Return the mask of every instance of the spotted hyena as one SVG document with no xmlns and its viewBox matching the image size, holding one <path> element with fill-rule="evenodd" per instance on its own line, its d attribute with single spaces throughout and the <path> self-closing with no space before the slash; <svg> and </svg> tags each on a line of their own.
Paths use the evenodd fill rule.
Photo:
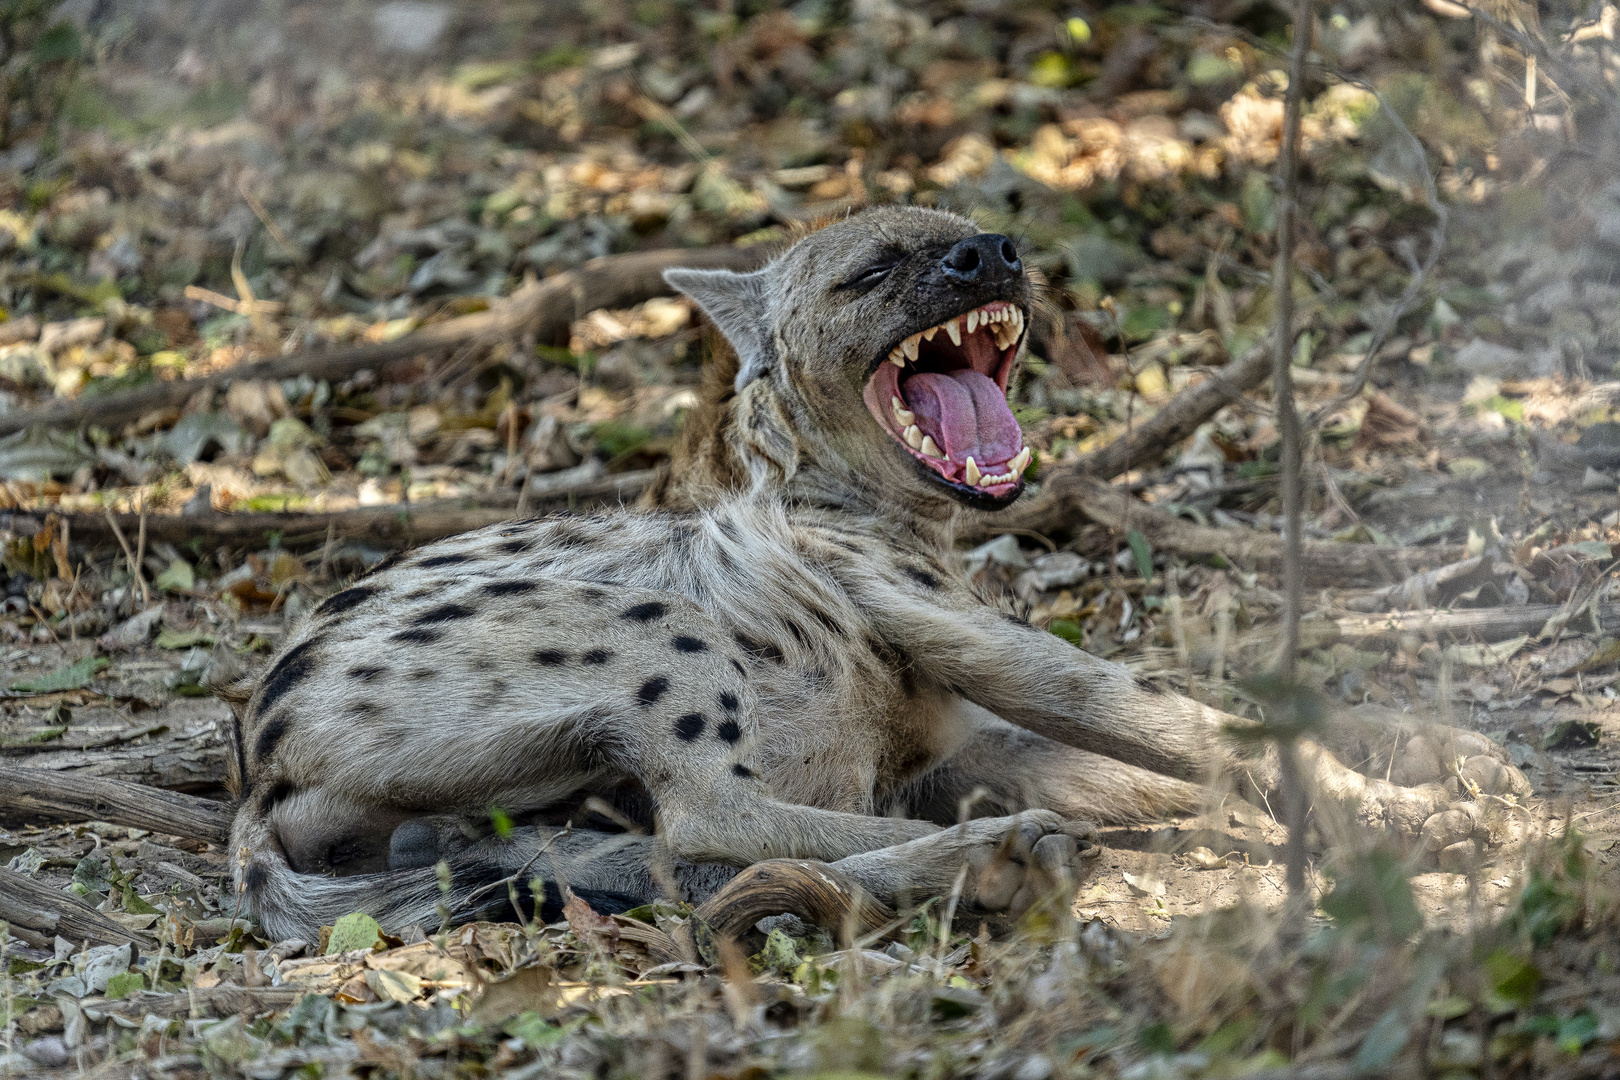
<svg viewBox="0 0 1620 1080">
<path fill-rule="evenodd" d="M 641 510 L 509 522 L 399 555 L 319 606 L 261 675 L 238 687 L 240 804 L 233 837 L 246 899 L 272 934 L 303 935 L 358 907 L 392 927 L 436 923 L 441 859 L 452 872 L 448 906 L 460 917 L 507 901 L 506 878 L 561 877 L 602 909 L 619 910 L 670 889 L 699 897 L 739 866 L 779 856 L 826 860 L 884 899 L 948 891 L 965 864 L 967 901 L 1003 911 L 1029 903 L 1033 884 L 978 872 L 1010 840 L 1025 864 L 1062 871 L 1085 843 L 1084 821 L 1142 820 L 1193 809 L 1207 780 L 1224 775 L 1258 797 L 1278 787 L 1275 758 L 1222 736 L 1235 717 L 1157 688 L 980 600 L 951 557 L 962 508 L 994 512 L 1018 498 L 1030 453 L 1004 396 L 1028 328 L 1032 286 L 1013 242 L 944 211 L 871 210 L 806 236 L 757 273 L 669 271 L 668 281 L 700 305 L 735 349 L 735 366 L 713 371 L 676 465 Z M 1414 834 L 1453 798 L 1439 783 L 1406 789 L 1357 775 L 1308 743 L 1302 753 L 1322 796 L 1358 801 L 1363 817 Z M 517 827 L 490 834 L 491 807 L 500 807 Z M 1465 753 L 1493 752 L 1459 733 Z M 534 899 L 554 913 L 555 888 Z"/>
</svg>

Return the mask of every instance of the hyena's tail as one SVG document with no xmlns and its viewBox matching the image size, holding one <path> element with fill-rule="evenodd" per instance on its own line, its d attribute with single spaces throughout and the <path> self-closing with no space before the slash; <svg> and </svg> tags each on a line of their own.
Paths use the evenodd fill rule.
<svg viewBox="0 0 1620 1080">
<path fill-rule="evenodd" d="M 539 867 L 523 874 L 486 855 L 460 854 L 447 860 L 450 871 L 449 891 L 442 889 L 439 872 L 434 866 L 339 877 L 301 873 L 289 864 L 272 824 L 249 804 L 239 812 L 233 829 L 234 877 L 246 913 L 251 913 L 273 939 L 318 941 L 320 929 L 357 910 L 371 915 L 386 932 L 401 933 L 416 925 L 431 934 L 446 918 L 452 925 L 481 918 L 555 921 L 562 917 L 563 895 L 556 882 L 540 879 Z M 655 891 L 628 880 L 629 892 L 583 886 L 573 891 L 601 914 L 618 914 L 655 899 Z"/>
</svg>

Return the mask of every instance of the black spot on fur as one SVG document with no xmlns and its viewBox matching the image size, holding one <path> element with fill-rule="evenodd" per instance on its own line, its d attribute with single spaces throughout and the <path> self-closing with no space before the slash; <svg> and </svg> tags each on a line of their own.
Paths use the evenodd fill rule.
<svg viewBox="0 0 1620 1080">
<path fill-rule="evenodd" d="M 255 893 L 265 888 L 269 882 L 270 874 L 266 867 L 260 863 L 255 862 L 249 865 L 244 874 L 243 882 L 246 893 Z"/>
<path fill-rule="evenodd" d="M 779 664 L 785 663 L 785 655 L 779 647 L 771 643 L 764 643 L 758 642 L 738 632 L 734 637 L 739 646 L 756 659 L 767 659 Z"/>
<path fill-rule="evenodd" d="M 445 636 L 445 631 L 438 629 L 429 629 L 418 628 L 403 631 L 393 634 L 390 639 L 401 643 L 426 645 L 438 642 Z"/>
<path fill-rule="evenodd" d="M 906 575 L 919 584 L 930 589 L 939 589 L 942 583 L 938 577 L 928 571 L 918 567 L 902 564 L 901 569 Z"/>
<path fill-rule="evenodd" d="M 526 594 L 537 590 L 539 586 L 537 582 L 527 581 L 501 581 L 485 585 L 483 589 L 484 593 L 491 596 L 505 596 Z"/>
<path fill-rule="evenodd" d="M 702 713 L 693 712 L 682 716 L 675 722 L 675 733 L 680 740 L 690 742 L 701 736 L 705 728 L 706 719 Z"/>
<path fill-rule="evenodd" d="M 864 556 L 864 549 L 855 544 L 845 541 L 837 539 L 830 541 L 836 546 L 849 552 L 859 556 Z"/>
<path fill-rule="evenodd" d="M 667 690 L 670 684 L 668 679 L 663 676 L 655 676 L 641 685 L 636 694 L 639 703 L 643 706 L 649 706 L 655 703 Z"/>
<path fill-rule="evenodd" d="M 733 658 L 729 661 L 740 676 L 746 677 L 746 670 L 740 661 Z"/>
<path fill-rule="evenodd" d="M 327 598 L 315 609 L 318 615 L 335 615 L 354 608 L 373 596 L 379 591 L 375 586 L 355 586 L 337 593 Z"/>
<path fill-rule="evenodd" d="M 568 654 L 559 650 L 539 649 L 532 654 L 532 659 L 535 663 L 546 666 L 557 666 L 566 663 L 568 659 Z"/>
<path fill-rule="evenodd" d="M 383 573 L 397 564 L 405 557 L 406 552 L 398 551 L 387 556 L 368 570 L 365 576 L 370 577 Z"/>
<path fill-rule="evenodd" d="M 722 691 L 718 696 L 718 700 L 721 706 L 728 712 L 734 712 L 739 709 L 740 703 L 737 697 L 729 691 Z"/>
<path fill-rule="evenodd" d="M 496 550 L 505 554 L 514 555 L 523 553 L 529 550 L 530 545 L 529 541 L 521 540 L 508 540 L 496 546 Z"/>
<path fill-rule="evenodd" d="M 468 618 L 477 614 L 477 610 L 467 605 L 458 603 L 445 603 L 429 609 L 417 615 L 410 620 L 411 626 L 423 626 Z"/>
<path fill-rule="evenodd" d="M 314 659 L 310 652 L 320 639 L 312 638 L 291 649 L 280 658 L 270 671 L 262 685 L 262 694 L 257 710 L 260 715 L 267 713 L 274 703 L 310 675 L 314 668 Z"/>
<path fill-rule="evenodd" d="M 789 620 L 784 620 L 784 624 L 786 628 L 798 643 L 803 644 L 805 639 L 803 631 L 796 622 Z"/>
<path fill-rule="evenodd" d="M 440 672 L 435 670 L 422 668 L 418 668 L 408 673 L 407 678 L 413 681 L 424 681 L 436 678 Z"/>
<path fill-rule="evenodd" d="M 597 588 L 587 587 L 580 590 L 579 594 L 582 599 L 592 602 L 599 601 L 607 598 L 608 593 L 601 589 Z"/>
<path fill-rule="evenodd" d="M 1165 694 L 1164 689 L 1151 681 L 1143 677 L 1138 676 L 1133 679 L 1137 687 L 1144 692 L 1150 694 L 1157 696 L 1161 696 Z"/>
<path fill-rule="evenodd" d="M 348 670 L 347 676 L 360 682 L 370 682 L 380 675 L 387 674 L 388 668 L 373 666 L 358 666 Z"/>
<path fill-rule="evenodd" d="M 684 635 L 678 635 L 672 639 L 672 645 L 678 651 L 684 653 L 695 653 L 705 651 L 708 647 L 704 640 Z"/>
<path fill-rule="evenodd" d="M 1005 612 L 1001 614 L 1005 620 L 1018 626 L 1028 628 L 1031 626 L 1027 619 L 1017 613 Z"/>
<path fill-rule="evenodd" d="M 629 608 L 621 614 L 622 618 L 643 622 L 647 622 L 664 616 L 667 611 L 666 605 L 656 601 L 649 601 Z"/>
<path fill-rule="evenodd" d="M 614 653 L 609 650 L 598 648 L 586 652 L 581 658 L 584 663 L 590 665 L 601 665 L 606 663 L 613 657 Z"/>
<path fill-rule="evenodd" d="M 717 729 L 718 736 L 727 743 L 736 743 L 741 738 L 741 730 L 736 721 L 728 719 L 722 722 Z"/>
<path fill-rule="evenodd" d="M 447 554 L 449 555 L 432 556 L 421 560 L 416 564 L 420 568 L 430 568 L 463 564 L 470 561 L 470 556 L 465 554 Z"/>
<path fill-rule="evenodd" d="M 374 702 L 359 702 L 350 706 L 349 713 L 356 720 L 369 720 L 377 718 L 385 712 L 384 706 Z"/>
<path fill-rule="evenodd" d="M 275 752 L 275 748 L 287 734 L 287 716 L 278 712 L 259 729 L 259 738 L 253 742 L 253 760 L 263 763 Z"/>
<path fill-rule="evenodd" d="M 751 778 L 756 775 L 745 765 L 739 763 L 734 765 L 732 770 L 735 775 L 745 778 Z"/>
<path fill-rule="evenodd" d="M 292 794 L 295 788 L 289 781 L 280 781 L 261 792 L 259 799 L 259 811 L 261 815 L 267 814 L 276 806 Z"/>
<path fill-rule="evenodd" d="M 846 630 L 831 615 L 817 608 L 810 608 L 812 615 L 830 632 L 839 637 L 846 637 Z"/>
</svg>

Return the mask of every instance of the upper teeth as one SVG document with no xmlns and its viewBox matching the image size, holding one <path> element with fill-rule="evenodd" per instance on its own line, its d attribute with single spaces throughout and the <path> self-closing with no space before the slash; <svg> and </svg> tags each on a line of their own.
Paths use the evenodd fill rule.
<svg viewBox="0 0 1620 1080">
<path fill-rule="evenodd" d="M 931 342 L 940 330 L 944 330 L 954 345 L 961 346 L 964 333 L 970 335 L 981 329 L 987 329 L 993 336 L 999 349 L 1006 349 L 1014 344 L 1023 334 L 1025 318 L 1021 309 L 1008 305 L 976 309 L 908 337 L 891 349 L 887 359 L 898 367 L 905 367 L 908 361 L 916 361 L 919 355 L 921 342 Z"/>
</svg>

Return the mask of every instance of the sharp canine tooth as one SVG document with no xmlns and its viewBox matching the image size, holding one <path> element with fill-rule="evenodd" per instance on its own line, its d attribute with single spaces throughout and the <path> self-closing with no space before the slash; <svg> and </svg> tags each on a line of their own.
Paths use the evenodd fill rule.
<svg viewBox="0 0 1620 1080">
<path fill-rule="evenodd" d="M 965 474 L 966 483 L 970 486 L 977 486 L 980 484 L 981 474 L 973 457 L 969 456 L 966 461 Z"/>
<path fill-rule="evenodd" d="M 927 437 L 921 435 L 919 428 L 914 425 L 910 425 L 903 431 L 903 436 L 908 444 L 914 449 L 923 449 L 924 441 Z"/>
<path fill-rule="evenodd" d="M 954 345 L 960 346 L 962 338 L 957 319 L 953 318 L 942 325 Z"/>
<path fill-rule="evenodd" d="M 926 456 L 936 458 L 944 458 L 945 456 L 931 437 L 925 434 L 922 438 L 921 444 L 917 449 Z"/>
<path fill-rule="evenodd" d="M 902 343 L 901 348 L 907 359 L 915 361 L 918 357 L 920 346 L 920 335 L 913 335 Z"/>
<path fill-rule="evenodd" d="M 1024 447 L 1015 457 L 1010 464 L 1011 473 L 1015 475 L 1022 474 L 1029 464 L 1032 458 L 1032 452 L 1028 447 Z"/>
<path fill-rule="evenodd" d="M 937 325 L 922 332 L 921 336 L 924 341 L 931 342 L 940 329 Z"/>
</svg>

